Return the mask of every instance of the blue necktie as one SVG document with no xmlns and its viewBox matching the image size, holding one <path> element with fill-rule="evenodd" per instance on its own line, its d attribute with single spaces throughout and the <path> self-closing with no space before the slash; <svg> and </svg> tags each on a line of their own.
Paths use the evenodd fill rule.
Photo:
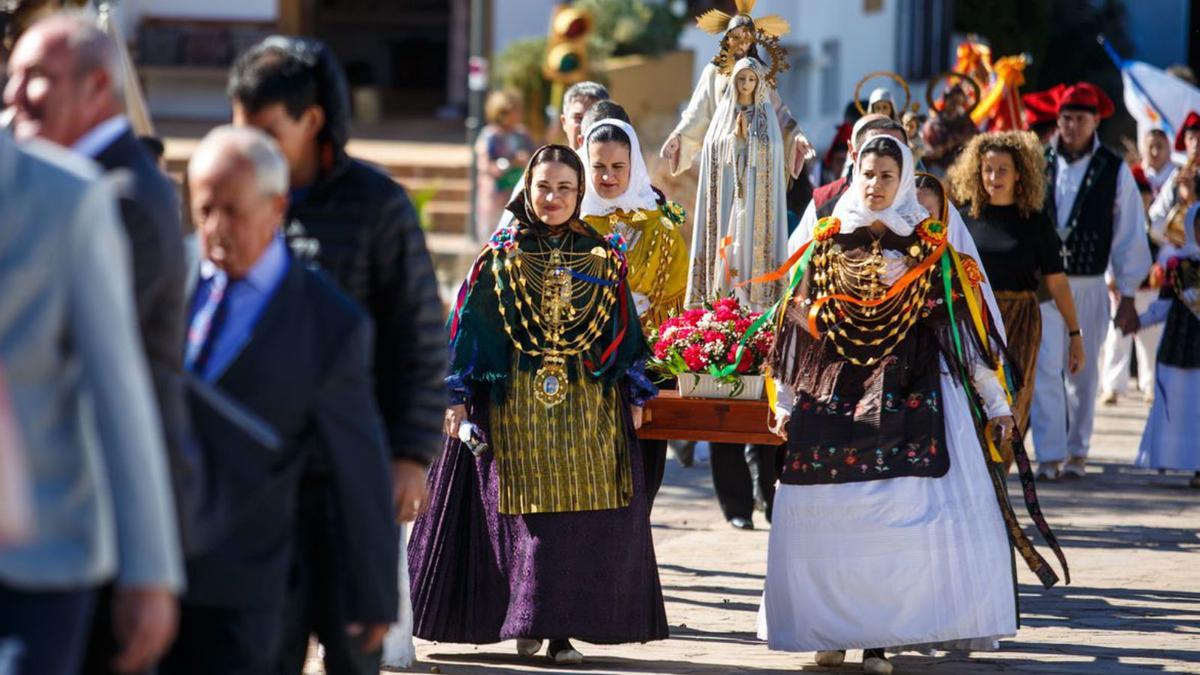
<svg viewBox="0 0 1200 675">
<path fill-rule="evenodd" d="M 188 347 L 185 364 L 190 371 L 203 376 L 228 312 L 229 298 L 236 282 L 231 282 L 221 273 L 214 277 L 208 299 L 195 318 L 189 334 Z"/>
</svg>

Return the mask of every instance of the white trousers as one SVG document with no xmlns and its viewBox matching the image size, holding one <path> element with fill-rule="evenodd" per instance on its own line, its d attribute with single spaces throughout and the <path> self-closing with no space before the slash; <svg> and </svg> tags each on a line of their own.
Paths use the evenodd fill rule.
<svg viewBox="0 0 1200 675">
<path fill-rule="evenodd" d="M 1130 360 L 1136 347 L 1138 370 L 1138 389 L 1144 393 L 1153 392 L 1156 357 L 1156 352 L 1162 335 L 1163 325 L 1159 324 L 1142 330 L 1132 336 L 1123 336 L 1116 329 L 1110 330 L 1104 344 L 1102 360 L 1102 391 L 1124 394 L 1128 391 Z M 1138 313 L 1143 314 L 1159 296 L 1159 290 L 1143 289 L 1137 291 L 1135 302 Z"/>
<path fill-rule="evenodd" d="M 1042 334 L 1030 423 L 1038 462 L 1062 461 L 1069 457 L 1087 457 L 1093 428 L 1100 375 L 1099 356 L 1111 323 L 1111 305 L 1103 276 L 1089 277 L 1070 277 L 1069 281 L 1084 342 L 1086 365 L 1076 376 L 1068 375 L 1069 337 L 1065 321 L 1052 300 L 1041 303 Z"/>
</svg>

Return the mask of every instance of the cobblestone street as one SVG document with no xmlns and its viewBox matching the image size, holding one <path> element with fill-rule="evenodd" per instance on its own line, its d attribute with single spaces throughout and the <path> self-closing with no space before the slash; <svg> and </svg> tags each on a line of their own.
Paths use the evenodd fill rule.
<svg viewBox="0 0 1200 675">
<path fill-rule="evenodd" d="M 1186 474 L 1161 475 L 1131 467 L 1148 407 L 1138 397 L 1099 410 L 1089 475 L 1085 480 L 1044 485 L 1040 492 L 1046 516 L 1062 542 L 1071 565 L 1073 584 L 1043 592 L 1033 576 L 1020 565 L 1020 598 L 1024 624 L 1017 638 L 1002 642 L 999 652 L 934 657 L 906 654 L 893 658 L 897 673 L 1200 673 L 1200 491 L 1188 488 Z M 843 668 L 817 668 L 810 654 L 771 653 L 755 636 L 755 623 L 765 566 L 767 531 L 741 532 L 726 526 L 713 499 L 707 464 L 684 469 L 672 460 L 653 518 L 658 557 L 672 639 L 654 644 L 605 647 L 581 644 L 587 662 L 569 672 L 614 673 L 732 673 L 859 672 L 859 652 L 851 652 Z M 543 660 L 525 661 L 516 658 L 513 642 L 479 647 L 418 642 L 415 672 L 470 673 L 567 672 Z"/>
</svg>

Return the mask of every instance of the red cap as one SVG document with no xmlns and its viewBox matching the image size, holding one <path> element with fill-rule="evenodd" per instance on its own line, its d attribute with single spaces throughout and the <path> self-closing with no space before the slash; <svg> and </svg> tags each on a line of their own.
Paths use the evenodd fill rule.
<svg viewBox="0 0 1200 675">
<path fill-rule="evenodd" d="M 823 164 L 828 165 L 835 150 L 840 149 L 847 149 L 847 143 L 851 140 L 852 124 L 844 122 L 837 127 L 835 135 L 823 159 Z"/>
<path fill-rule="evenodd" d="M 1064 89 L 1058 101 L 1057 112 L 1061 113 L 1066 108 L 1085 109 L 1098 114 L 1101 119 L 1109 118 L 1115 111 L 1115 106 L 1107 94 L 1091 83 L 1081 82 Z"/>
<path fill-rule="evenodd" d="M 1186 150 L 1185 139 L 1185 132 L 1188 130 L 1200 130 L 1200 115 L 1195 111 L 1191 111 L 1185 119 L 1176 136 L 1174 150 L 1182 152 Z"/>
<path fill-rule="evenodd" d="M 1066 89 L 1065 85 L 1059 84 L 1052 88 L 1044 91 L 1030 93 L 1022 95 L 1022 102 L 1025 109 L 1027 122 L 1031 126 L 1054 121 L 1057 117 L 1058 100 L 1062 93 Z"/>
</svg>

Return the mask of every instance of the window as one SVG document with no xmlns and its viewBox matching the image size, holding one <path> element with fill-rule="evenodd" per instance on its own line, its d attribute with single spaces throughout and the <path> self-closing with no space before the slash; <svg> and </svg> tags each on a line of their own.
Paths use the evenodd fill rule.
<svg viewBox="0 0 1200 675">
<path fill-rule="evenodd" d="M 787 45 L 789 69 L 780 75 L 778 90 L 779 95 L 792 111 L 794 117 L 799 119 L 811 115 L 811 102 L 812 96 L 811 87 L 813 64 L 812 52 L 809 45 Z"/>
<path fill-rule="evenodd" d="M 829 40 L 822 43 L 821 52 L 820 114 L 825 115 L 836 114 L 842 110 L 843 102 L 842 92 L 840 90 L 841 81 L 840 66 L 840 43 L 836 40 Z"/>
<path fill-rule="evenodd" d="M 897 63 L 899 73 L 910 81 L 927 79 L 950 68 L 950 40 L 953 24 L 953 0 L 898 0 L 897 31 Z"/>
</svg>

